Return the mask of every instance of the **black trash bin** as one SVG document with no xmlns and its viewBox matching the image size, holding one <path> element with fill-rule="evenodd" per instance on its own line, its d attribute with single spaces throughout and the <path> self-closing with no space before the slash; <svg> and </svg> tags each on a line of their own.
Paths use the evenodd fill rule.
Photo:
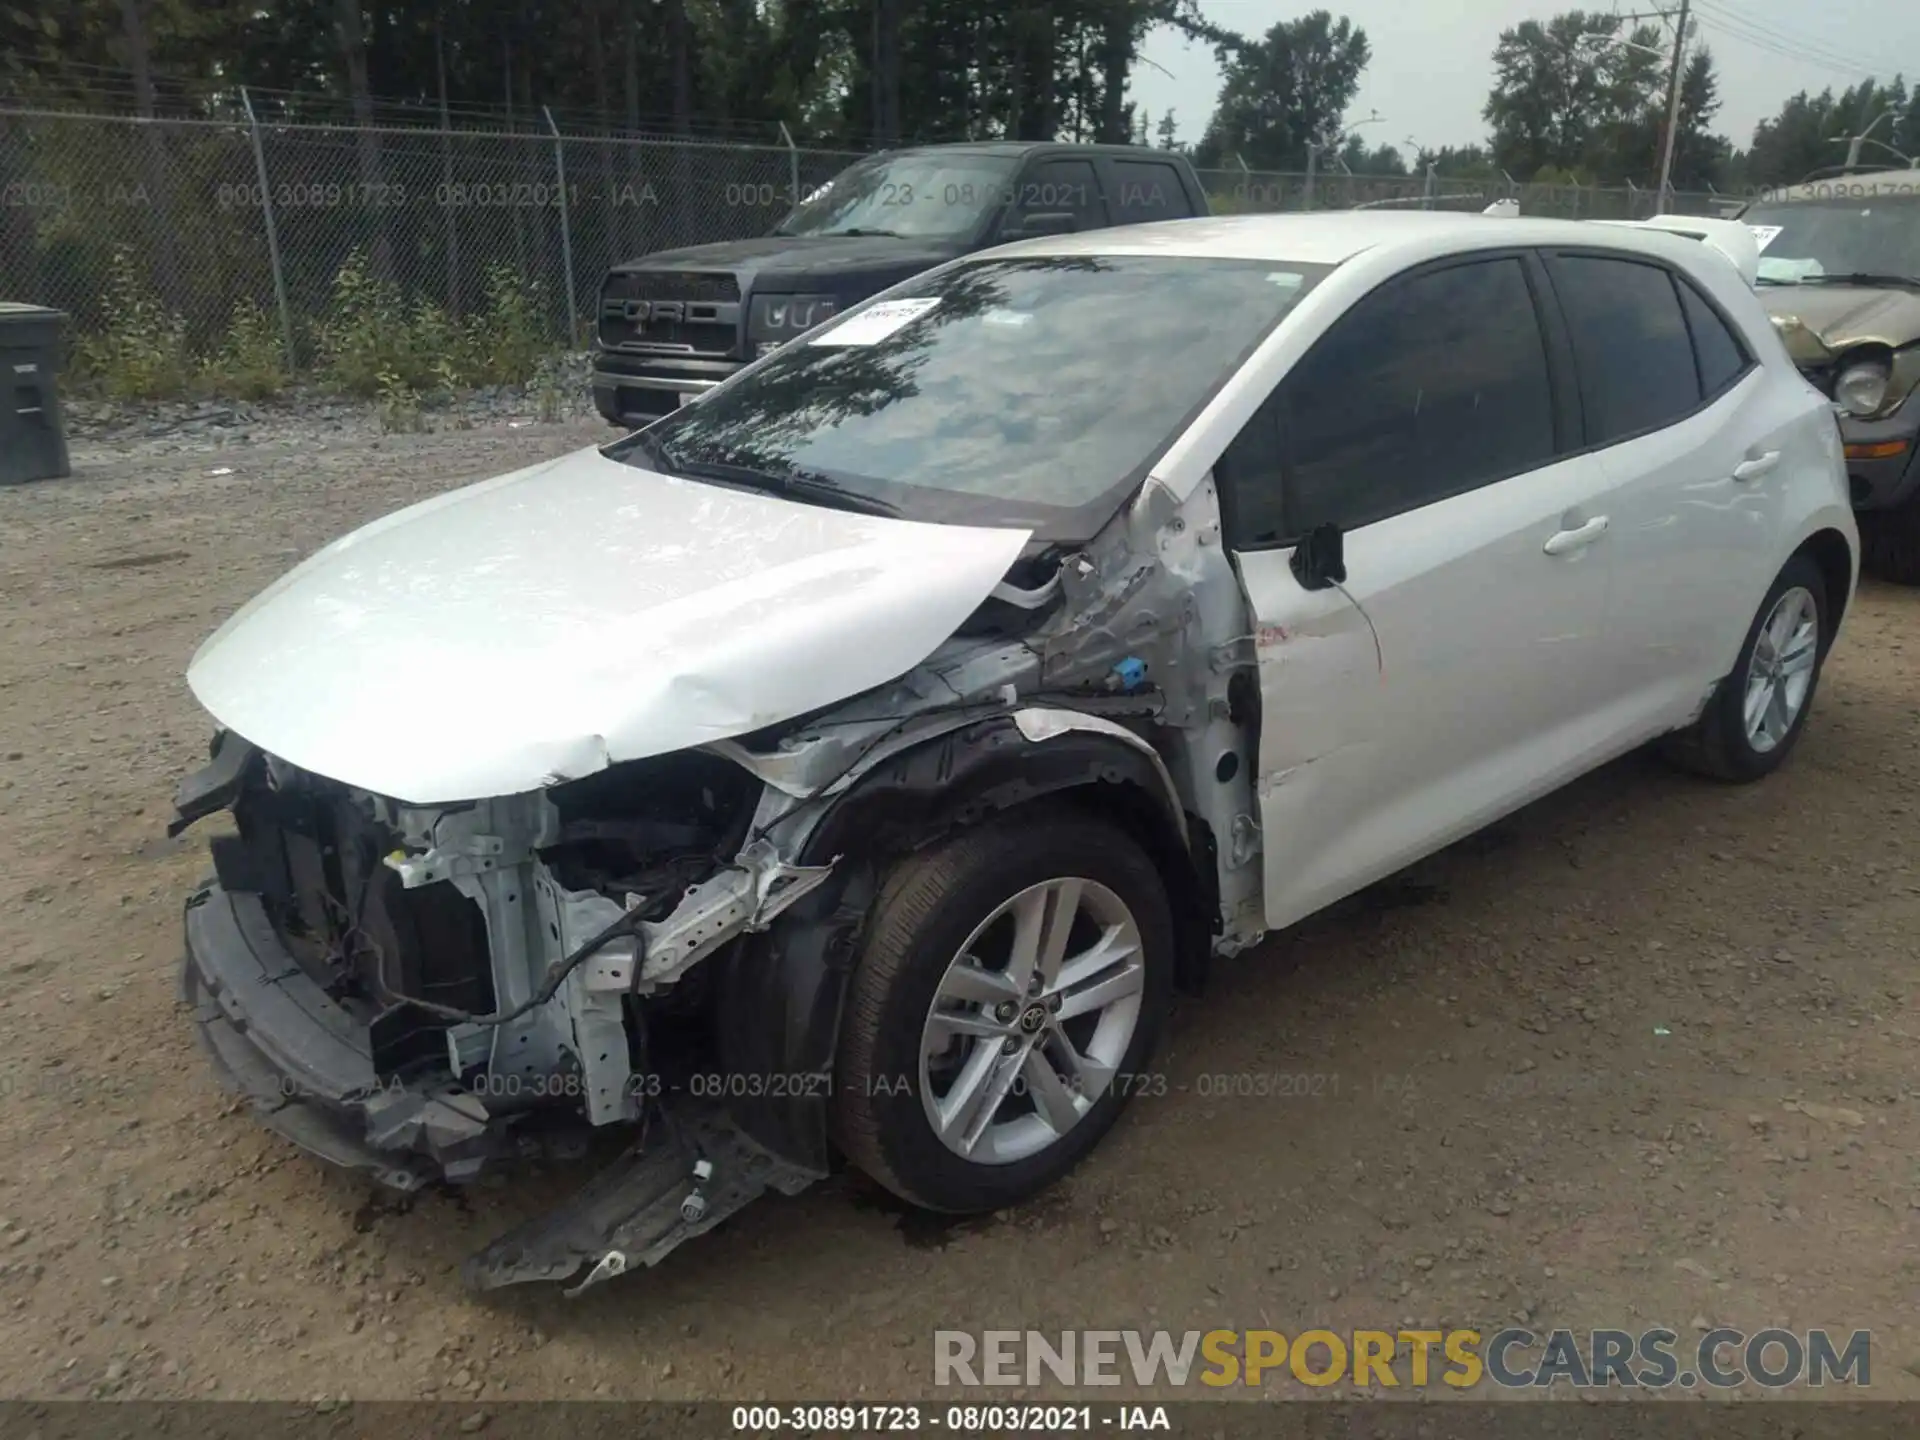
<svg viewBox="0 0 1920 1440">
<path fill-rule="evenodd" d="M 54 309 L 0 301 L 0 484 L 66 477 L 71 472 L 56 384 L 65 314 Z"/>
</svg>

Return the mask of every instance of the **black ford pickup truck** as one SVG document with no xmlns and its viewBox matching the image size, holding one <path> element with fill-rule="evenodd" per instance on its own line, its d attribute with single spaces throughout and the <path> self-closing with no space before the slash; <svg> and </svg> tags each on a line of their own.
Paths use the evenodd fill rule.
<svg viewBox="0 0 1920 1440">
<path fill-rule="evenodd" d="M 596 407 L 607 420 L 623 427 L 643 425 L 726 378 L 752 360 L 846 308 L 912 275 L 970 252 L 1013 239 L 1208 214 L 1207 199 L 1190 164 L 1178 154 L 1140 147 L 1021 142 L 983 142 L 896 150 L 863 158 L 805 199 L 767 236 L 659 252 L 615 267 L 603 282 L 597 318 L 592 382 Z"/>
</svg>

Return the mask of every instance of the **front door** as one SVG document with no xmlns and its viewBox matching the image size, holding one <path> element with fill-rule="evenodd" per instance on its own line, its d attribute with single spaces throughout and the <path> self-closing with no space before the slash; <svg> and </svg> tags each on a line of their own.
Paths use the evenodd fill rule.
<svg viewBox="0 0 1920 1440">
<path fill-rule="evenodd" d="M 1259 798 L 1267 924 L 1277 929 L 1449 842 L 1586 767 L 1610 740 L 1592 722 L 1607 684 L 1599 660 L 1610 593 L 1608 477 L 1593 457 L 1572 454 L 1574 426 L 1553 387 L 1535 300 L 1539 277 L 1529 256 L 1507 254 L 1416 271 L 1375 290 L 1338 321 L 1302 359 L 1220 460 L 1216 473 L 1255 627 L 1261 691 Z M 1305 589 L 1289 568 L 1295 539 L 1329 522 L 1343 531 L 1347 577 L 1342 588 Z"/>
</svg>

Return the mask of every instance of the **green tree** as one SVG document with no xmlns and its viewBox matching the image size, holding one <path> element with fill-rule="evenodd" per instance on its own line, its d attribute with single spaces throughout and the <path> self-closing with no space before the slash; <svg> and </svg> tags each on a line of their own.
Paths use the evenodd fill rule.
<svg viewBox="0 0 1920 1440">
<path fill-rule="evenodd" d="M 1726 182 L 1732 150 L 1731 142 L 1708 129 L 1720 106 L 1718 80 L 1709 48 L 1701 45 L 1688 59 L 1681 83 L 1679 123 L 1672 172 L 1674 187 L 1700 189 Z"/>
<path fill-rule="evenodd" d="M 1678 122 L 1671 179 L 1675 189 L 1703 189 L 1726 181 L 1731 153 L 1731 143 L 1708 128 L 1720 107 L 1717 75 L 1710 49 L 1703 45 L 1689 50 L 1682 76 Z M 1596 166 L 1601 173 L 1640 182 L 1643 176 L 1657 179 L 1665 139 L 1667 106 L 1663 80 L 1659 93 L 1643 104 L 1638 114 L 1625 118 L 1616 131 L 1619 153 L 1611 163 Z"/>
<path fill-rule="evenodd" d="M 1371 52 L 1366 34 L 1348 20 L 1318 9 L 1305 16 L 1273 25 L 1258 41 L 1231 34 L 1216 42 L 1224 75 L 1215 112 L 1196 150 L 1196 163 L 1211 169 L 1233 155 L 1252 168 L 1268 170 L 1304 170 L 1310 145 L 1328 146 L 1339 141 L 1345 116 Z"/>
<path fill-rule="evenodd" d="M 549 106 L 567 130 L 770 137 L 782 121 L 798 138 L 832 146 L 1002 136 L 1127 140 L 1141 125 L 1126 92 L 1146 34 L 1167 24 L 1212 44 L 1224 33 L 1201 18 L 1197 0 L 580 0 L 279 0 L 272 6 L 225 0 L 0 0 L 0 74 L 16 93 L 96 109 L 143 110 L 157 90 L 162 109 L 224 113 L 243 84 L 273 118 L 308 122 L 420 121 L 447 107 L 457 117 L 522 128 Z M 383 156 L 370 140 L 360 154 L 361 179 L 373 184 Z"/>
<path fill-rule="evenodd" d="M 1545 22 L 1529 20 L 1502 32 L 1493 55 L 1495 83 L 1482 113 L 1492 128 L 1492 154 L 1497 165 L 1524 180 L 1548 169 L 1616 182 L 1622 177 L 1624 154 L 1632 131 L 1658 101 L 1663 75 L 1655 51 L 1660 37 L 1652 26 L 1640 26 L 1622 35 L 1624 21 L 1608 13 L 1575 11 L 1558 13 Z M 1644 158 L 1635 168 L 1645 173 Z"/>
<path fill-rule="evenodd" d="M 1491 155 L 1484 146 L 1476 144 L 1462 147 L 1444 146 L 1434 150 L 1422 149 L 1414 163 L 1414 171 L 1421 173 L 1431 164 L 1437 177 L 1442 179 L 1491 180 L 1503 178 Z"/>
<path fill-rule="evenodd" d="M 1405 176 L 1408 172 L 1408 166 L 1405 158 L 1396 146 L 1384 143 L 1375 148 L 1369 148 L 1365 137 L 1357 133 L 1350 133 L 1338 153 L 1338 165 L 1353 175 Z"/>
<path fill-rule="evenodd" d="M 1870 140 L 1861 144 L 1861 164 L 1894 167 L 1903 163 L 1894 150 L 1912 156 L 1920 152 L 1920 107 L 1900 76 L 1887 85 L 1866 79 L 1836 95 L 1830 87 L 1816 95 L 1803 91 L 1788 98 L 1776 114 L 1758 123 L 1745 159 L 1745 184 L 1760 186 L 1795 184 L 1817 171 L 1833 169 L 1846 161 L 1849 137 L 1860 134 L 1878 121 Z M 1892 147 L 1891 151 L 1875 144 L 1874 139 Z"/>
</svg>

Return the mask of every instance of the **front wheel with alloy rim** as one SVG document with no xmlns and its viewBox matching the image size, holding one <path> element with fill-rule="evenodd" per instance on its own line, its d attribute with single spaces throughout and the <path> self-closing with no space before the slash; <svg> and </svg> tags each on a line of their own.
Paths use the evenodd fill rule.
<svg viewBox="0 0 1920 1440">
<path fill-rule="evenodd" d="M 1785 565 L 1757 611 L 1732 673 L 1722 682 L 1695 726 L 1668 739 L 1666 754 L 1687 768 L 1729 781 L 1751 781 L 1770 773 L 1785 761 L 1806 723 L 1831 635 L 1825 581 L 1819 566 L 1803 553 Z"/>
<path fill-rule="evenodd" d="M 1144 850 L 1120 827 L 1069 811 L 1015 812 L 900 863 L 881 889 L 850 986 L 837 1066 L 834 1138 L 850 1160 L 901 1197 L 928 1209 L 966 1213 L 1014 1204 L 1058 1179 L 1092 1148 L 1112 1123 L 1152 1047 L 1171 992 L 1174 930 L 1164 885 Z"/>
</svg>

